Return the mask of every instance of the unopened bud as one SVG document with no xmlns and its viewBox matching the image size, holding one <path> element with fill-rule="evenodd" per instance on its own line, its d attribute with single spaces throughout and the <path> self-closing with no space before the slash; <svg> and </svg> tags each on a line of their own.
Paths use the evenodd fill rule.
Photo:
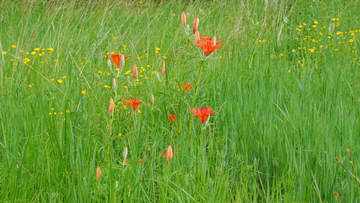
<svg viewBox="0 0 360 203">
<path fill-rule="evenodd" d="M 113 98 L 111 98 L 109 104 L 109 114 L 112 115 L 113 111 L 115 106 Z"/>
<path fill-rule="evenodd" d="M 136 79 L 138 74 L 137 68 L 135 64 L 133 66 L 133 78 Z"/>
<path fill-rule="evenodd" d="M 107 62 L 108 67 L 111 69 L 112 67 L 112 63 L 110 59 L 108 59 Z"/>
<path fill-rule="evenodd" d="M 151 92 L 150 95 L 150 101 L 151 105 L 153 105 L 155 101 L 154 96 Z"/>
<path fill-rule="evenodd" d="M 214 36 L 213 39 L 213 46 L 216 46 L 216 36 Z"/>
<path fill-rule="evenodd" d="M 166 72 L 165 61 L 163 61 L 162 66 L 162 74 L 164 78 L 166 74 Z"/>
<path fill-rule="evenodd" d="M 195 31 L 199 30 L 198 29 L 199 22 L 199 18 L 196 17 L 193 24 L 193 34 L 195 34 Z"/>
<path fill-rule="evenodd" d="M 198 31 L 196 31 L 195 34 L 195 42 L 197 45 L 198 41 L 200 41 L 200 35 Z"/>
<path fill-rule="evenodd" d="M 184 12 L 182 12 L 181 17 L 183 27 L 186 27 L 186 16 Z"/>
<path fill-rule="evenodd" d="M 116 78 L 113 78 L 112 81 L 112 85 L 115 92 L 116 90 L 116 89 L 117 85 L 116 87 L 117 83 Z"/>
<path fill-rule="evenodd" d="M 123 159 L 125 160 L 127 157 L 128 153 L 128 149 L 125 145 L 123 152 Z"/>
<path fill-rule="evenodd" d="M 99 181 L 101 177 L 101 171 L 99 165 L 96 170 L 96 176 Z"/>
<path fill-rule="evenodd" d="M 120 59 L 121 68 L 124 67 L 125 63 L 125 55 L 123 54 L 121 54 Z"/>
</svg>

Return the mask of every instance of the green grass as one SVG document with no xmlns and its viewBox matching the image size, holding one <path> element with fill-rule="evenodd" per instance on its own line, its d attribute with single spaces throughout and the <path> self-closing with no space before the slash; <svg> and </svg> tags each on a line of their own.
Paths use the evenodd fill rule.
<svg viewBox="0 0 360 203">
<path fill-rule="evenodd" d="M 0 6 L 0 76 L 0 202 L 268 202 L 359 202 L 360 189 L 358 183 L 333 159 L 338 155 L 343 165 L 357 177 L 359 173 L 350 163 L 350 156 L 346 150 L 350 148 L 355 166 L 359 170 L 360 131 L 359 118 L 360 103 L 359 66 L 360 4 L 356 1 L 268 1 L 268 5 L 261 1 L 131 1 L 12 1 L 2 0 Z M 193 34 L 186 35 L 179 16 L 184 11 L 191 29 L 194 17 L 200 17 L 199 35 L 214 36 L 223 41 L 221 48 L 203 61 L 204 55 L 195 44 Z M 107 64 L 106 55 L 114 52 L 130 55 L 114 89 L 112 83 L 114 76 Z M 218 114 L 212 114 L 206 128 L 189 109 L 203 106 L 213 108 Z M 138 112 L 133 112 L 122 101 L 134 97 L 143 100 Z M 170 144 L 177 152 L 169 164 L 162 155 Z M 133 85 L 132 70 L 133 63 L 139 68 L 139 84 Z M 187 82 L 197 85 L 183 93 L 176 84 Z M 109 98 L 114 98 L 116 105 L 113 116 L 109 115 Z M 129 164 L 123 164 L 123 150 L 127 145 Z M 162 60 L 166 60 L 166 78 L 161 77 Z M 172 111 L 178 118 L 172 125 L 169 121 Z M 100 181 L 95 177 L 98 165 L 102 172 Z M 149 105 L 151 92 L 155 99 L 154 105 Z M 336 190 L 339 194 L 338 200 L 333 194 Z M 160 74 L 161 83 L 154 71 Z M 25 57 L 31 60 L 24 64 Z M 139 165 L 139 159 L 145 160 Z"/>
</svg>

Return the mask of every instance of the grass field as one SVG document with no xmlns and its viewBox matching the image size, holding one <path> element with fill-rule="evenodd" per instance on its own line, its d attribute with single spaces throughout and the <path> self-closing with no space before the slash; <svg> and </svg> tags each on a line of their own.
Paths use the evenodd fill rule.
<svg viewBox="0 0 360 203">
<path fill-rule="evenodd" d="M 152 0 L 132 1 L 74 1 L 0 0 L 0 202 L 360 202 L 360 186 L 354 176 L 359 177 L 360 162 L 360 96 L 359 72 L 360 1 L 283 0 L 245 1 L 156 1 Z M 201 36 L 216 37 L 223 45 L 207 56 L 196 46 L 192 23 L 197 16 L 199 20 L 198 32 Z M 215 111 L 204 124 L 189 110 L 207 106 Z M 116 54 L 131 55 L 120 69 L 108 57 Z M 143 103 L 134 112 L 125 101 L 135 97 Z M 183 28 L 181 15 L 184 11 L 189 29 Z M 134 63 L 138 74 L 133 79 Z M 172 158 L 168 145 L 175 153 Z M 165 60 L 166 74 L 162 74 Z M 109 103 L 113 98 L 114 106 Z"/>
</svg>

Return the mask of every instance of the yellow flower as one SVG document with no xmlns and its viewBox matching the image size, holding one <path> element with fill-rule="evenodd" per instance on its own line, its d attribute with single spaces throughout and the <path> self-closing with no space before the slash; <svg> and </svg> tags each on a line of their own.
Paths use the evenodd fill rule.
<svg viewBox="0 0 360 203">
<path fill-rule="evenodd" d="M 28 58 L 26 58 L 22 61 L 24 61 L 24 63 L 30 62 L 30 59 Z"/>
<path fill-rule="evenodd" d="M 27 86 L 30 88 L 33 86 L 30 84 Z"/>
<path fill-rule="evenodd" d="M 288 70 L 289 74 L 291 71 L 292 70 Z"/>
<path fill-rule="evenodd" d="M 126 86 L 124 86 L 124 88 L 129 88 Z"/>
<path fill-rule="evenodd" d="M 8 52 L 2 52 L 2 55 L 4 55 Z"/>
<path fill-rule="evenodd" d="M 333 18 L 332 21 L 335 21 L 337 19 Z"/>
<path fill-rule="evenodd" d="M 83 65 L 83 62 L 81 62 L 80 65 Z"/>
<path fill-rule="evenodd" d="M 36 55 L 36 52 L 31 52 L 32 55 Z"/>
<path fill-rule="evenodd" d="M 316 25 L 312 25 L 313 28 L 316 28 Z"/>
<path fill-rule="evenodd" d="M 70 113 L 70 110 L 66 110 L 66 113 Z"/>
<path fill-rule="evenodd" d="M 118 136 L 121 137 L 123 135 L 120 133 L 118 133 Z"/>
<path fill-rule="evenodd" d="M 52 52 L 53 50 L 53 48 L 47 48 L 47 50 Z"/>
<path fill-rule="evenodd" d="M 51 82 L 55 81 L 53 80 L 55 79 L 50 79 Z"/>
<path fill-rule="evenodd" d="M 150 65 L 147 65 L 147 67 L 150 67 Z"/>
<path fill-rule="evenodd" d="M 295 49 L 293 49 L 292 52 L 295 52 Z"/>
<path fill-rule="evenodd" d="M 116 39 L 116 37 L 111 37 L 114 39 Z"/>
<path fill-rule="evenodd" d="M 35 48 L 34 50 L 38 52 L 39 50 L 40 52 L 40 48 Z"/>
<path fill-rule="evenodd" d="M 10 46 L 15 49 L 17 46 L 13 45 Z"/>
<path fill-rule="evenodd" d="M 40 56 L 42 56 L 41 52 L 39 55 Z"/>
<path fill-rule="evenodd" d="M 56 81 L 61 84 L 62 82 L 63 84 L 63 80 L 59 79 Z"/>
<path fill-rule="evenodd" d="M 352 39 L 350 39 L 350 43 L 354 42 L 354 40 Z"/>
<path fill-rule="evenodd" d="M 56 112 L 54 112 L 54 115 L 56 115 Z"/>
<path fill-rule="evenodd" d="M 65 79 L 68 77 L 66 76 L 64 76 L 61 78 Z"/>
<path fill-rule="evenodd" d="M 156 48 L 157 51 L 161 50 L 159 49 L 161 48 Z"/>
<path fill-rule="evenodd" d="M 49 111 L 49 115 L 52 115 L 51 111 L 50 113 Z"/>
<path fill-rule="evenodd" d="M 55 59 L 55 62 L 58 62 L 58 59 Z"/>
<path fill-rule="evenodd" d="M 157 54 L 159 54 L 159 52 L 157 51 L 154 52 Z M 6 52 L 5 51 L 5 53 L 6 53 Z"/>
<path fill-rule="evenodd" d="M 54 108 L 51 108 L 51 111 L 54 111 Z"/>
<path fill-rule="evenodd" d="M 86 91 L 84 89 L 81 93 L 84 95 L 86 95 Z"/>
<path fill-rule="evenodd" d="M 61 112 L 60 115 L 63 115 L 63 112 Z"/>
<path fill-rule="evenodd" d="M 138 113 L 142 113 L 139 108 L 138 110 L 137 108 Z"/>
<path fill-rule="evenodd" d="M 314 24 L 318 24 L 318 21 L 315 21 Z"/>
<path fill-rule="evenodd" d="M 164 59 L 166 59 L 166 56 L 163 56 Z"/>
</svg>

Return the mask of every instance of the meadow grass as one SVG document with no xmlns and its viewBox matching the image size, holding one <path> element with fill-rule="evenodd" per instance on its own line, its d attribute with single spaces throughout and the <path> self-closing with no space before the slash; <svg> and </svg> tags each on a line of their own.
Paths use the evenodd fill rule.
<svg viewBox="0 0 360 203">
<path fill-rule="evenodd" d="M 357 1 L 308 1 L 298 0 L 272 1 L 97 1 L 4 1 L 0 2 L 0 171 L 0 202 L 287 202 L 360 202 L 360 184 L 333 159 L 338 155 L 342 164 L 358 178 L 359 172 L 359 119 L 360 101 L 358 65 L 360 61 L 358 48 L 360 29 L 359 17 L 360 5 Z M 214 36 L 223 41 L 220 50 L 205 58 L 200 48 L 195 46 L 192 30 L 187 34 L 181 23 L 181 14 L 184 10 L 191 29 L 195 16 L 200 18 L 199 35 Z M 117 72 L 113 63 L 109 69 L 107 57 L 115 53 L 129 55 L 114 88 L 113 81 Z M 213 108 L 218 114 L 212 114 L 206 126 L 188 109 L 203 107 Z M 134 97 L 143 100 L 140 108 L 134 112 L 122 101 Z M 162 155 L 170 144 L 177 151 L 169 164 Z M 112 97 L 115 102 L 114 114 L 109 115 L 109 101 Z M 133 63 L 138 67 L 138 82 L 132 78 Z M 194 84 L 191 90 L 183 91 L 180 82 Z M 162 76 L 162 62 L 166 61 L 166 76 Z M 123 157 L 124 146 L 128 148 L 127 161 Z M 168 119 L 172 113 L 178 118 L 172 123 Z M 100 181 L 96 176 L 97 166 L 101 169 Z M 340 195 L 334 198 L 335 190 Z"/>
</svg>

